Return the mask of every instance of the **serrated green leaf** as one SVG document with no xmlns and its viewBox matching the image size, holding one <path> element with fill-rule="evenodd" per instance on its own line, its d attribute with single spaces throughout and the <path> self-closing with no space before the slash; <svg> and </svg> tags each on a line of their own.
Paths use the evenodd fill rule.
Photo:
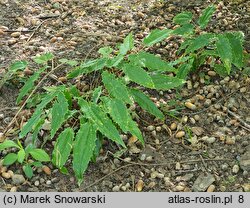
<svg viewBox="0 0 250 208">
<path fill-rule="evenodd" d="M 200 25 L 201 29 L 204 29 L 206 27 L 210 20 L 213 14 L 216 10 L 215 6 L 213 5 L 208 6 L 204 11 L 203 11 L 201 16 L 200 16 L 198 20 L 198 24 Z"/>
<path fill-rule="evenodd" d="M 126 86 L 119 78 L 115 77 L 115 75 L 107 72 L 108 71 L 104 71 L 102 74 L 102 80 L 106 89 L 107 89 L 110 94 L 110 95 L 127 103 L 131 103 L 131 100 L 128 92 Z"/>
<path fill-rule="evenodd" d="M 38 64 L 46 64 L 48 61 L 53 59 L 54 57 L 55 56 L 51 53 L 47 53 L 40 55 L 33 58 L 34 62 L 36 62 Z"/>
<path fill-rule="evenodd" d="M 98 87 L 93 90 L 92 97 L 92 101 L 95 103 L 97 103 L 99 99 L 101 94 L 102 94 L 102 87 L 100 86 Z"/>
<path fill-rule="evenodd" d="M 65 175 L 69 175 L 69 172 L 67 168 L 66 167 L 62 167 L 59 169 L 61 173 Z"/>
<path fill-rule="evenodd" d="M 153 30 L 146 38 L 144 38 L 143 42 L 146 46 L 150 46 L 163 40 L 170 36 L 170 35 L 172 32 L 172 30 L 168 29 L 161 30 L 157 29 Z"/>
<path fill-rule="evenodd" d="M 140 131 L 138 127 L 137 126 L 136 122 L 133 121 L 127 108 L 126 107 L 126 106 L 121 100 L 113 99 L 108 102 L 107 102 L 109 113 L 114 121 L 118 124 L 123 131 L 124 132 L 129 132 L 133 135 L 137 137 L 142 144 L 144 144 L 144 140 Z"/>
<path fill-rule="evenodd" d="M 192 56 L 183 56 L 179 58 L 174 61 L 170 62 L 169 64 L 170 66 L 174 66 L 180 64 L 181 63 L 182 64 L 189 60 L 191 57 Z"/>
<path fill-rule="evenodd" d="M 176 72 L 176 70 L 175 68 L 171 66 L 165 61 L 158 57 L 153 54 L 146 52 L 139 52 L 138 54 L 134 54 L 129 56 L 128 59 L 130 60 L 131 64 L 135 64 L 142 67 L 146 67 L 148 70 L 149 71 L 153 71 L 170 72 Z"/>
<path fill-rule="evenodd" d="M 18 162 L 22 164 L 25 158 L 25 153 L 24 149 L 20 149 L 17 154 L 17 158 Z"/>
<path fill-rule="evenodd" d="M 218 40 L 216 41 L 216 45 L 218 54 L 222 61 L 225 67 L 228 74 L 229 74 L 231 70 L 232 58 L 233 60 L 232 49 L 229 40 L 223 35 L 219 35 L 217 36 Z"/>
<path fill-rule="evenodd" d="M 123 61 L 124 57 L 124 55 L 120 54 L 119 54 L 113 58 L 108 60 L 107 63 L 107 67 L 112 68 L 112 67 L 116 67 Z"/>
<path fill-rule="evenodd" d="M 107 58 L 102 58 L 100 59 L 92 60 L 82 64 L 78 67 L 77 67 L 70 72 L 67 76 L 69 78 L 74 78 L 78 76 L 83 74 L 87 74 L 91 72 L 100 70 L 104 68 L 106 66 L 107 62 Z"/>
<path fill-rule="evenodd" d="M 229 41 L 231 47 L 232 57 L 232 63 L 239 69 L 243 67 L 243 51 L 242 40 L 241 42 L 240 37 L 237 37 L 237 34 L 231 33 L 227 33 L 225 34 Z"/>
<path fill-rule="evenodd" d="M 108 58 L 109 56 L 113 51 L 113 49 L 111 47 L 107 46 L 105 47 L 103 47 L 98 50 L 98 54 L 99 52 L 104 58 Z"/>
<path fill-rule="evenodd" d="M 43 97 L 41 102 L 38 104 L 36 109 L 32 116 L 24 126 L 23 126 L 19 135 L 20 138 L 23 138 L 28 132 L 32 131 L 33 127 L 37 125 L 37 124 L 40 120 L 41 115 L 42 117 L 43 111 L 43 110 L 49 102 L 50 102 L 56 97 L 59 92 L 57 91 L 51 91 L 51 93 L 45 94 L 47 95 Z"/>
<path fill-rule="evenodd" d="M 37 110 L 28 121 L 22 128 L 20 133 L 19 136 L 20 138 L 24 138 L 22 137 L 26 136 L 26 134 L 32 130 L 33 126 L 35 126 L 39 121 L 42 114 L 42 110 Z"/>
<path fill-rule="evenodd" d="M 188 47 L 186 49 L 186 53 L 194 52 L 194 51 L 202 48 L 208 45 L 209 45 L 209 44 L 214 37 L 214 34 L 206 33 L 207 34 L 203 34 L 199 36 L 194 39 L 189 40 L 188 43 Z"/>
<path fill-rule="evenodd" d="M 175 29 L 172 34 L 177 35 L 188 35 L 193 33 L 194 31 L 194 26 L 191 24 L 183 24 L 183 25 Z"/>
<path fill-rule="evenodd" d="M 224 78 L 225 77 L 228 75 L 227 71 L 225 67 L 226 66 L 224 66 L 221 64 L 214 64 L 214 69 L 219 76 Z"/>
<path fill-rule="evenodd" d="M 187 77 L 190 71 L 191 71 L 192 65 L 188 63 L 184 64 L 180 65 L 180 66 L 176 75 L 177 78 L 185 80 Z"/>
<path fill-rule="evenodd" d="M 173 22 L 176 24 L 178 24 L 183 25 L 191 22 L 193 15 L 191 12 L 183 12 L 178 14 L 173 18 Z"/>
<path fill-rule="evenodd" d="M 10 71 L 13 73 L 17 71 L 18 70 L 25 69 L 27 67 L 28 63 L 29 62 L 23 61 L 16 61 L 10 65 Z"/>
<path fill-rule="evenodd" d="M 66 128 L 58 137 L 52 153 L 52 161 L 55 166 L 59 168 L 62 168 L 66 162 L 69 156 L 72 149 L 74 134 L 74 130 L 73 132 L 72 128 Z"/>
<path fill-rule="evenodd" d="M 57 95 L 57 101 L 59 102 L 54 103 L 53 107 L 52 108 L 52 112 L 51 129 L 51 138 L 53 138 L 57 131 L 61 126 L 65 120 L 65 116 L 68 112 L 68 104 L 67 100 L 62 92 Z"/>
<path fill-rule="evenodd" d="M 17 154 L 13 153 L 11 153 L 7 154 L 4 158 L 3 163 L 3 165 L 7 166 L 11 165 L 16 162 L 17 158 Z"/>
<path fill-rule="evenodd" d="M 153 101 L 149 100 L 151 99 L 143 93 L 138 90 L 134 89 L 132 89 L 130 90 L 133 96 L 135 101 L 145 110 L 151 114 L 157 117 L 157 118 L 164 119 L 164 115 L 156 106 Z"/>
<path fill-rule="evenodd" d="M 131 62 L 130 64 L 126 64 L 123 66 L 123 70 L 130 80 L 145 87 L 152 88 L 154 88 L 154 84 L 151 78 L 147 72 L 142 68 L 139 66 L 133 65 Z"/>
<path fill-rule="evenodd" d="M 50 157 L 49 156 L 44 150 L 36 148 L 37 149 L 30 149 L 28 152 L 35 160 L 43 162 L 47 162 L 50 161 Z"/>
<path fill-rule="evenodd" d="M 89 119 L 99 131 L 109 139 L 123 146 L 124 147 L 126 147 L 122 139 L 121 139 L 118 131 L 112 122 L 107 115 L 98 105 L 90 103 L 90 104 L 86 101 L 79 97 L 78 102 L 85 117 Z"/>
<path fill-rule="evenodd" d="M 123 55 L 127 54 L 128 51 L 132 49 L 133 49 L 134 45 L 134 41 L 132 33 L 130 33 L 124 40 L 122 44 L 120 45 L 119 50 L 119 54 Z"/>
<path fill-rule="evenodd" d="M 33 176 L 33 171 L 30 165 L 26 164 L 28 165 L 24 165 L 23 168 L 23 170 L 25 174 L 28 178 L 32 178 Z"/>
<path fill-rule="evenodd" d="M 19 144 L 17 144 L 13 141 L 9 140 L 6 140 L 2 143 L 0 143 L 0 151 L 1 151 L 7 148 L 15 147 L 19 149 L 21 148 L 17 145 Z"/>
<path fill-rule="evenodd" d="M 154 83 L 155 89 L 160 90 L 167 90 L 175 88 L 185 83 L 183 79 L 180 79 L 176 77 L 173 77 L 161 74 L 153 74 L 155 75 L 151 75 L 151 77 Z"/>
<path fill-rule="evenodd" d="M 73 151 L 73 169 L 77 178 L 79 186 L 82 183 L 83 179 L 83 175 L 87 168 L 93 154 L 96 144 L 96 130 L 92 124 L 88 122 L 89 123 L 82 124 L 76 136 L 76 138 L 74 142 Z"/>
<path fill-rule="evenodd" d="M 59 62 L 70 65 L 71 67 L 72 65 L 72 67 L 77 65 L 78 63 L 78 61 L 74 60 L 69 60 L 65 58 L 61 59 L 59 59 Z"/>
<path fill-rule="evenodd" d="M 21 89 L 17 98 L 16 103 L 19 104 L 23 97 L 28 94 L 32 89 L 33 91 L 34 86 L 34 82 L 39 79 L 40 74 L 48 67 L 44 67 L 42 68 L 36 72 L 26 81 L 24 86 Z"/>
</svg>

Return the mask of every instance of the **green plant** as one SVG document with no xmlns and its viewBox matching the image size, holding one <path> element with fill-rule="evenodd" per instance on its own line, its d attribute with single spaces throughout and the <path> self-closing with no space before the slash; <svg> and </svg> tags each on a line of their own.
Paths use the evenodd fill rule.
<svg viewBox="0 0 250 208">
<path fill-rule="evenodd" d="M 10 65 L 9 69 L 3 76 L 0 81 L 0 90 L 4 84 L 8 81 L 13 78 L 16 73 L 20 70 L 22 70 L 26 68 L 27 66 L 27 62 L 25 61 L 18 61 L 14 62 L 14 63 Z"/>
<path fill-rule="evenodd" d="M 32 134 L 34 148 L 38 151 L 35 145 L 39 132 L 45 122 L 50 123 L 50 140 L 56 140 L 52 154 L 52 163 L 64 173 L 68 173 L 65 165 L 69 157 L 73 156 L 73 169 L 79 184 L 83 182 L 83 175 L 90 161 L 95 159 L 98 155 L 104 138 L 109 139 L 117 144 L 121 151 L 127 147 L 120 136 L 120 132 L 129 133 L 134 136 L 144 145 L 144 140 L 137 124 L 132 118 L 134 113 L 130 109 L 136 102 L 140 107 L 159 119 L 164 120 L 164 115 L 141 89 L 146 88 L 158 90 L 167 90 L 182 86 L 189 72 L 198 68 L 210 57 L 221 60 L 222 71 L 230 73 L 232 64 L 239 68 L 242 66 L 242 36 L 239 32 L 220 34 L 205 33 L 195 34 L 195 26 L 191 23 L 193 14 L 189 12 L 184 12 L 174 17 L 173 22 L 181 26 L 173 30 L 167 29 L 161 30 L 157 29 L 151 32 L 143 41 L 144 47 L 149 47 L 161 41 L 170 36 L 181 36 L 185 39 L 178 51 L 180 56 L 174 62 L 167 62 L 151 53 L 141 50 L 135 53 L 134 40 L 131 32 L 116 49 L 105 47 L 99 49 L 100 58 L 80 63 L 74 60 L 60 59 L 59 64 L 55 66 L 55 58 L 50 52 L 39 56 L 33 59 L 40 67 L 27 81 L 20 91 L 17 101 L 18 104 L 27 96 L 21 108 L 26 107 L 35 108 L 34 112 L 27 122 L 20 131 L 19 139 L 25 138 L 28 133 Z M 43 87 L 37 95 L 35 93 L 47 77 L 56 70 L 66 65 L 72 69 L 66 75 L 67 83 L 49 87 Z M 216 8 L 210 5 L 203 13 L 198 22 L 198 28 L 204 29 Z M 82 85 L 82 80 L 95 79 L 95 82 L 89 81 L 87 90 Z M 31 155 L 34 159 L 38 160 L 25 148 L 24 153 L 19 154 Z M 211 65 L 218 68 L 214 61 Z M 17 148 L 22 148 L 19 141 Z M 224 50 L 225 44 L 228 51 Z M 0 148 L 4 148 L 2 143 Z"/>
<path fill-rule="evenodd" d="M 41 162 L 49 162 L 50 158 L 48 154 L 42 149 L 36 148 L 32 145 L 28 145 L 25 149 L 19 140 L 16 142 L 9 140 L 7 140 L 0 144 L 0 151 L 9 148 L 14 148 L 18 149 L 17 154 L 15 153 L 9 153 L 5 156 L 3 161 L 3 165 L 11 165 L 16 162 L 17 162 L 23 165 L 23 170 L 25 174 L 30 179 L 33 175 L 33 171 L 32 167 L 39 167 L 43 166 Z M 28 160 L 30 155 L 35 161 L 31 160 Z"/>
</svg>

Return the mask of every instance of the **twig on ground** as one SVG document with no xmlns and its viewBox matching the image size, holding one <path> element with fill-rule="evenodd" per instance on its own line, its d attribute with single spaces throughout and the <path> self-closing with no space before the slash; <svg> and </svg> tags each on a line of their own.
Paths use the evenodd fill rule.
<svg viewBox="0 0 250 208">
<path fill-rule="evenodd" d="M 247 128 L 248 128 L 249 131 L 250 129 L 250 125 L 246 123 L 243 119 L 241 119 L 239 115 L 236 114 L 228 109 L 227 111 L 228 113 L 229 114 L 234 117 L 243 125 Z"/>
<path fill-rule="evenodd" d="M 31 39 L 34 35 L 35 33 L 41 26 L 46 20 L 43 21 L 34 29 L 32 33 L 27 40 L 26 43 L 27 44 Z"/>
<path fill-rule="evenodd" d="M 18 107 L 4 107 L 6 108 L 1 108 L 0 111 L 1 112 L 9 110 L 16 110 L 20 108 Z"/>
</svg>

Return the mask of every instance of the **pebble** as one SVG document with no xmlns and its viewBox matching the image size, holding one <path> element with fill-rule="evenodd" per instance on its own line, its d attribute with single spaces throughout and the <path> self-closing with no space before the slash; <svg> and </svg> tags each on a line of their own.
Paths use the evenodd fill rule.
<svg viewBox="0 0 250 208">
<path fill-rule="evenodd" d="M 156 182 L 153 181 L 149 183 L 148 186 L 151 190 L 153 188 L 156 186 Z"/>
<path fill-rule="evenodd" d="M 180 170 L 181 169 L 181 165 L 178 161 L 175 166 L 176 171 L 177 170 Z"/>
<path fill-rule="evenodd" d="M 207 192 L 214 192 L 215 188 L 215 185 L 212 184 L 208 187 Z"/>
<path fill-rule="evenodd" d="M 200 139 L 208 143 L 209 144 L 211 144 L 215 142 L 216 140 L 216 138 L 215 137 L 211 137 L 205 136 Z"/>
<path fill-rule="evenodd" d="M 47 180 L 46 183 L 47 185 L 51 185 L 52 184 L 51 180 Z"/>
<path fill-rule="evenodd" d="M 13 32 L 12 34 L 11 32 L 11 37 L 12 37 L 16 38 L 20 36 L 22 34 L 19 32 Z"/>
<path fill-rule="evenodd" d="M 208 71 L 208 75 L 213 77 L 216 76 L 216 72 L 214 71 Z"/>
<path fill-rule="evenodd" d="M 136 187 L 136 191 L 141 192 L 142 191 L 144 186 L 144 183 L 141 179 L 137 182 Z"/>
<path fill-rule="evenodd" d="M 157 126 L 156 129 L 157 132 L 159 132 L 163 129 L 162 128 L 161 126 Z"/>
<path fill-rule="evenodd" d="M 151 131 L 155 130 L 155 127 L 151 125 L 146 128 L 148 129 L 146 130 Z"/>
<path fill-rule="evenodd" d="M 182 191 L 186 188 L 184 186 L 178 185 L 175 187 L 176 191 Z"/>
<path fill-rule="evenodd" d="M 158 173 L 157 176 L 157 178 L 161 178 L 160 179 L 165 177 L 165 175 L 161 173 Z"/>
<path fill-rule="evenodd" d="M 152 156 L 148 156 L 147 158 L 146 156 L 146 161 L 148 162 L 152 162 L 153 161 L 153 157 Z"/>
<path fill-rule="evenodd" d="M 120 187 L 116 185 L 116 187 L 115 185 L 112 189 L 113 192 L 119 192 L 120 191 Z"/>
<path fill-rule="evenodd" d="M 201 127 L 192 127 L 191 129 L 194 134 L 198 136 L 200 136 L 204 133 L 204 129 Z"/>
<path fill-rule="evenodd" d="M 225 143 L 229 145 L 231 145 L 235 144 L 235 139 L 236 141 L 235 137 L 226 137 L 226 139 Z"/>
<path fill-rule="evenodd" d="M 36 186 L 39 186 L 40 182 L 38 180 L 34 182 L 35 187 Z"/>
<path fill-rule="evenodd" d="M 19 174 L 14 174 L 12 177 L 12 183 L 16 185 L 19 185 L 25 182 L 25 179 L 23 175 Z"/>
<path fill-rule="evenodd" d="M 127 187 L 126 186 L 122 186 L 121 189 L 122 191 L 126 191 L 127 189 Z"/>
<path fill-rule="evenodd" d="M 225 164 L 222 164 L 221 167 L 222 170 L 227 170 L 229 166 L 226 162 Z"/>
<path fill-rule="evenodd" d="M 18 187 L 14 186 L 10 189 L 10 192 L 17 192 L 17 188 Z"/>
<path fill-rule="evenodd" d="M 176 130 L 177 126 L 177 124 L 176 123 L 172 123 L 170 126 L 171 131 L 172 130 Z"/>
<path fill-rule="evenodd" d="M 233 166 L 232 171 L 233 173 L 237 174 L 238 173 L 240 168 L 239 167 L 237 164 Z"/>
<path fill-rule="evenodd" d="M 244 93 L 248 90 L 247 89 L 246 87 L 242 87 L 241 89 L 240 87 L 240 92 L 243 93 Z"/>
<path fill-rule="evenodd" d="M 193 124 L 197 123 L 196 122 L 194 118 L 192 116 L 190 119 L 190 123 Z"/>
<path fill-rule="evenodd" d="M 50 175 L 51 175 L 51 169 L 47 166 L 44 165 L 42 168 L 42 170 L 45 174 Z"/>
<path fill-rule="evenodd" d="M 40 178 L 39 182 L 40 180 L 40 184 L 44 183 L 45 181 L 45 179 L 44 178 Z"/>
<path fill-rule="evenodd" d="M 4 119 L 5 115 L 4 117 L 4 114 L 0 114 L 0 120 Z"/>
<path fill-rule="evenodd" d="M 158 176 L 158 172 L 155 171 L 151 173 L 150 176 L 153 180 L 155 178 Z"/>
<path fill-rule="evenodd" d="M 222 185 L 221 187 L 220 185 L 220 190 L 221 192 L 225 192 L 226 191 L 226 187 Z"/>
<path fill-rule="evenodd" d="M 192 110 L 196 110 L 197 109 L 196 105 L 192 104 L 194 103 L 189 102 L 185 102 L 185 106 L 190 109 Z"/>
<path fill-rule="evenodd" d="M 131 187 L 130 183 L 126 183 L 125 186 L 127 189 Z"/>
<path fill-rule="evenodd" d="M 141 154 L 140 159 L 142 161 L 144 161 L 146 158 L 147 157 L 146 154 Z"/>
<path fill-rule="evenodd" d="M 197 121 L 201 120 L 200 119 L 200 116 L 198 115 L 194 115 L 194 119 Z"/>
<path fill-rule="evenodd" d="M 185 136 L 185 131 L 180 131 L 176 133 L 175 137 L 178 138 L 183 138 L 181 137 Z"/>
<path fill-rule="evenodd" d="M 240 165 L 241 169 L 243 169 L 245 171 L 250 171 L 250 148 L 248 148 L 248 149 L 240 158 Z"/>
<path fill-rule="evenodd" d="M 205 174 L 206 173 L 201 173 L 195 181 L 192 187 L 193 191 L 198 192 L 204 192 L 215 180 L 214 176 L 213 175 L 209 173 Z"/>
<path fill-rule="evenodd" d="M 18 42 L 17 41 L 16 39 L 9 39 L 8 41 L 8 45 L 12 45 Z"/>
<path fill-rule="evenodd" d="M 205 108 L 206 107 L 209 107 L 211 105 L 212 101 L 210 99 L 206 99 L 204 103 Z"/>
<path fill-rule="evenodd" d="M 246 183 L 242 185 L 242 186 L 244 190 L 244 192 L 250 192 L 250 183 Z"/>
<path fill-rule="evenodd" d="M 129 157 L 123 159 L 125 160 L 123 161 L 127 162 L 131 162 L 132 159 Z"/>
<path fill-rule="evenodd" d="M 11 178 L 11 174 L 7 172 L 3 172 L 2 175 L 2 177 L 6 179 L 10 179 Z"/>
</svg>

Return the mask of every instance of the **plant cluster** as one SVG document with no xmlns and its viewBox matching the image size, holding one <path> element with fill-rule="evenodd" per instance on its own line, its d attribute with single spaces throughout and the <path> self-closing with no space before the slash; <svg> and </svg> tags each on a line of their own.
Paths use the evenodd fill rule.
<svg viewBox="0 0 250 208">
<path fill-rule="evenodd" d="M 216 10 L 214 6 L 210 6 L 203 11 L 197 22 L 193 21 L 193 14 L 189 12 L 182 12 L 174 17 L 173 22 L 178 26 L 173 29 L 154 30 L 142 40 L 143 49 L 138 52 L 133 51 L 135 47 L 132 33 L 130 33 L 116 49 L 105 47 L 99 49 L 100 58 L 80 63 L 74 60 L 61 59 L 56 67 L 50 64 L 55 61 L 53 54 L 47 53 L 33 58 L 34 62 L 40 66 L 21 88 L 17 101 L 17 105 L 21 103 L 26 96 L 23 107 L 34 108 L 34 113 L 20 130 L 19 137 L 16 141 L 7 140 L 0 144 L 0 150 L 12 147 L 19 149 L 17 153 L 8 153 L 3 160 L 3 165 L 10 165 L 16 162 L 23 164 L 23 169 L 27 177 L 33 177 L 32 166 L 40 166 L 42 162 L 50 161 L 50 157 L 43 149 L 36 146 L 39 133 L 45 122 L 50 122 L 49 139 L 55 141 L 51 162 L 64 173 L 68 173 L 65 165 L 71 154 L 72 158 L 72 166 L 79 185 L 83 180 L 83 175 L 87 168 L 90 161 L 95 161 L 102 145 L 102 140 L 106 138 L 114 142 L 121 148 L 127 148 L 120 135 L 121 131 L 134 136 L 144 146 L 144 140 L 141 132 L 137 124 L 133 119 L 133 113 L 130 107 L 136 103 L 143 109 L 159 119 L 164 120 L 165 115 L 159 110 L 149 96 L 144 93 L 142 89 L 146 88 L 158 90 L 166 90 L 181 87 L 190 72 L 197 70 L 202 65 L 207 64 L 221 75 L 230 74 L 232 67 L 240 69 L 243 67 L 243 34 L 239 32 L 228 32 L 221 34 L 216 34 L 203 31 Z M 167 62 L 158 56 L 145 51 L 145 47 L 149 47 L 164 40 L 171 36 L 180 36 L 184 40 L 178 50 L 178 58 L 171 62 Z M 43 87 L 42 92 L 38 94 L 34 93 L 43 80 L 52 72 L 67 64 L 71 69 L 67 75 L 67 82 L 56 86 Z M 88 91 L 80 91 L 74 83 L 74 80 L 93 76 L 98 75 L 99 82 L 91 86 Z M 18 61 L 9 66 L 12 72 L 25 69 L 29 63 L 22 61 Z M 23 149 L 22 142 L 27 135 L 32 135 L 32 143 Z M 28 163 L 30 155 L 36 162 Z"/>
</svg>

